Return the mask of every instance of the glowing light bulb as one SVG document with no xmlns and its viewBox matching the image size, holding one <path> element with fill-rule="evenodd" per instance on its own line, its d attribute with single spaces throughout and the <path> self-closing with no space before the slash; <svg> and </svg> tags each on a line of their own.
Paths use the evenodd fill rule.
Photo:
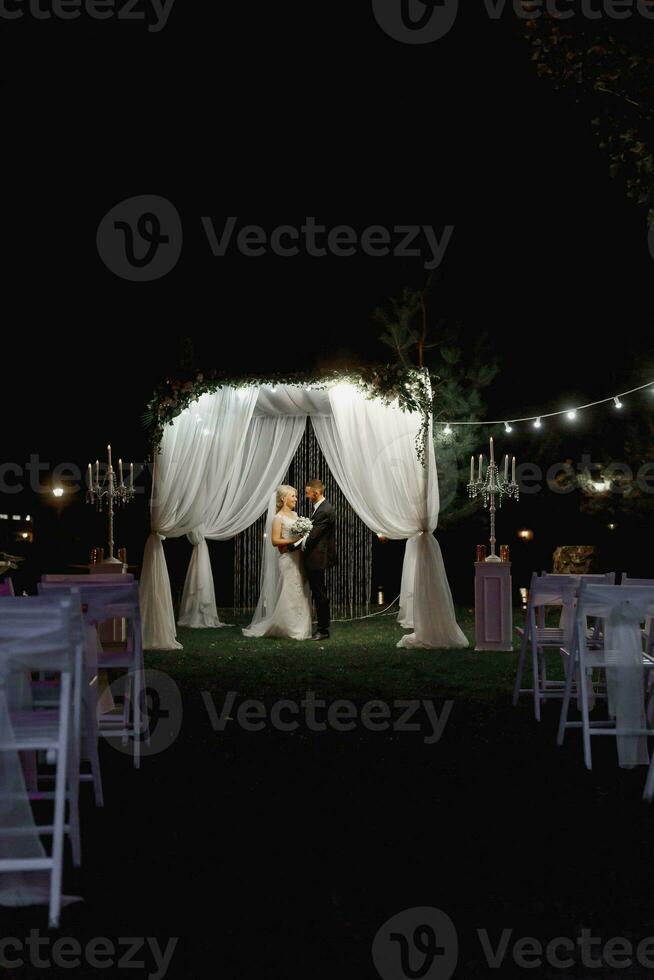
<svg viewBox="0 0 654 980">
<path fill-rule="evenodd" d="M 59 487 L 55 487 L 52 491 L 53 495 L 57 498 L 59 498 L 63 495 L 64 491 L 63 488 Z"/>
<path fill-rule="evenodd" d="M 577 413 L 574 409 L 569 411 L 566 413 L 568 419 L 572 420 L 576 419 Z"/>
<path fill-rule="evenodd" d="M 539 429 L 542 427 L 542 423 L 540 418 L 537 418 L 534 422 L 534 428 Z"/>
<path fill-rule="evenodd" d="M 448 422 L 445 427 L 443 431 L 444 431 L 444 435 L 448 436 L 452 434 L 452 430 Z"/>
<path fill-rule="evenodd" d="M 504 423 L 505 428 L 505 432 L 509 433 L 513 431 L 511 425 L 507 422 Z"/>
<path fill-rule="evenodd" d="M 614 398 L 615 409 L 621 409 L 623 406 L 623 404 L 617 395 Z"/>
</svg>

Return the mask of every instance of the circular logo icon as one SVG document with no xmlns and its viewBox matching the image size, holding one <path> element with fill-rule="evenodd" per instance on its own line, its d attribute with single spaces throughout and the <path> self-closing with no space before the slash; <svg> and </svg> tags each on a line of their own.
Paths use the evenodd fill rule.
<svg viewBox="0 0 654 980">
<path fill-rule="evenodd" d="M 139 704 L 140 714 L 140 731 L 124 740 L 121 736 L 112 736 L 108 733 L 103 733 L 108 743 L 119 751 L 129 755 L 133 755 L 133 738 L 140 739 L 140 752 L 142 756 L 150 756 L 158 754 L 169 748 L 176 740 L 181 729 L 183 714 L 181 694 L 176 684 L 170 676 L 160 671 L 149 669 L 144 671 L 144 687 L 140 694 Z M 133 698 L 133 680 L 127 688 L 127 674 L 120 677 L 109 686 L 115 707 L 126 707 L 126 699 Z M 134 703 L 129 703 L 129 719 L 134 720 Z"/>
<path fill-rule="evenodd" d="M 181 219 L 175 207 L 165 198 L 152 195 L 141 195 L 121 202 L 111 209 L 99 223 L 96 238 L 98 252 L 105 265 L 118 277 L 131 281 L 144 282 L 161 278 L 174 268 L 181 253 L 183 237 Z"/>
<path fill-rule="evenodd" d="M 405 44 L 420 44 L 431 43 L 444 37 L 454 25 L 458 12 L 458 0 L 372 0 L 373 12 L 381 28 L 393 39 Z"/>
<path fill-rule="evenodd" d="M 377 932 L 372 945 L 372 957 L 375 968 L 382 980 L 450 980 L 456 968 L 458 960 L 458 938 L 454 924 L 448 915 L 439 909 L 431 907 L 417 907 L 400 912 L 387 921 Z"/>
</svg>

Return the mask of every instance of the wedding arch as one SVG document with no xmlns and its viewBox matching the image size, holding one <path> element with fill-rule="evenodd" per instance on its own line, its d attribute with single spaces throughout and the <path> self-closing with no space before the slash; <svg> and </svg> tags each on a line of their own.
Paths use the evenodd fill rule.
<svg viewBox="0 0 654 980">
<path fill-rule="evenodd" d="M 434 535 L 439 513 L 438 481 L 431 426 L 431 390 L 428 374 L 416 371 L 400 387 L 373 385 L 361 377 L 306 383 L 232 383 L 228 381 L 188 393 L 185 406 L 166 419 L 166 410 L 159 408 L 151 512 L 151 531 L 145 547 L 141 584 L 144 649 L 179 649 L 163 539 L 186 535 L 193 545 L 180 608 L 179 624 L 201 628 L 222 626 L 217 611 L 207 540 L 230 540 L 251 525 L 266 511 L 272 493 L 286 472 L 310 420 L 327 465 L 351 507 L 372 532 L 393 539 L 406 539 L 398 622 L 411 632 L 401 638 L 397 647 L 452 648 L 469 645 L 458 625 L 440 548 Z"/>
</svg>

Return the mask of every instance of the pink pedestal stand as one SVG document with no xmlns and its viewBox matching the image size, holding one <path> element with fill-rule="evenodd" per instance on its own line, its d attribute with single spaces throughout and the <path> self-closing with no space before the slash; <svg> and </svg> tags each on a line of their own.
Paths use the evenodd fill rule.
<svg viewBox="0 0 654 980">
<path fill-rule="evenodd" d="M 511 562 L 475 562 L 475 651 L 512 651 L 512 595 Z"/>
</svg>

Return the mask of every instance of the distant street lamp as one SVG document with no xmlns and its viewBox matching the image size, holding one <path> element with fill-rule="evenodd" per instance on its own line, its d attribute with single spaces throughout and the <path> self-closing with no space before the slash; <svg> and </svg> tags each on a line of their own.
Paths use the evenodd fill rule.
<svg viewBox="0 0 654 980">
<path fill-rule="evenodd" d="M 64 488 L 56 486 L 52 489 L 52 493 L 55 498 L 55 502 L 57 513 L 58 519 L 61 520 L 62 508 L 62 500 L 64 493 Z"/>
</svg>

